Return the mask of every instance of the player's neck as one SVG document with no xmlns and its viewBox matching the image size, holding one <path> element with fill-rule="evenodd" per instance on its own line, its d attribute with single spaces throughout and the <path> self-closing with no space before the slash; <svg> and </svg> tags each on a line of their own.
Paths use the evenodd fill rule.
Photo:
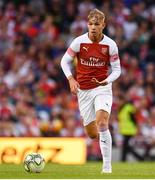
<svg viewBox="0 0 155 180">
<path fill-rule="evenodd" d="M 90 40 L 94 43 L 98 43 L 105 37 L 103 36 L 105 35 L 101 34 L 97 36 L 92 36 L 92 35 L 88 33 L 88 36 Z"/>
</svg>

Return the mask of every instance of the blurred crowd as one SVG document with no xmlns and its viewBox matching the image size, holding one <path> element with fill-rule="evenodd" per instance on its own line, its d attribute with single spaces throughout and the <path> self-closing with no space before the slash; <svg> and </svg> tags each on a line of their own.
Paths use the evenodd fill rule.
<svg viewBox="0 0 155 180">
<path fill-rule="evenodd" d="M 88 12 L 95 7 L 100 9 L 105 13 L 107 26 L 104 33 L 112 38 L 118 44 L 122 68 L 122 73 L 120 78 L 113 85 L 113 93 L 114 99 L 110 121 L 110 128 L 112 133 L 114 146 L 121 146 L 121 135 L 119 131 L 118 113 L 119 109 L 119 97 L 122 95 L 126 96 L 128 101 L 132 102 L 136 109 L 136 123 L 138 130 L 135 142 L 141 142 L 146 141 L 155 145 L 155 61 L 155 0 L 64 0 L 11 0 L 13 1 L 0 0 L 0 136 L 5 137 L 23 137 L 28 136 L 39 137 L 37 136 L 52 137 L 86 137 L 78 108 L 76 96 L 72 96 L 69 90 L 68 83 L 60 67 L 60 61 L 62 56 L 73 39 L 77 36 L 87 31 L 87 24 L 86 24 Z M 88 159 L 100 159 L 100 154 L 99 149 L 96 141 L 92 141 L 88 138 Z"/>
</svg>

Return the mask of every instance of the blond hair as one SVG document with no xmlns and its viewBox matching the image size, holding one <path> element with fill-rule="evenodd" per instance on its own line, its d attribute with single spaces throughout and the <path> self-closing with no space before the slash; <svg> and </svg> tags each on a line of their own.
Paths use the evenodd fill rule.
<svg viewBox="0 0 155 180">
<path fill-rule="evenodd" d="M 93 19 L 91 18 L 95 18 L 99 20 L 105 20 L 105 14 L 101 11 L 95 8 L 96 9 L 91 10 L 88 16 L 88 20 Z"/>
</svg>

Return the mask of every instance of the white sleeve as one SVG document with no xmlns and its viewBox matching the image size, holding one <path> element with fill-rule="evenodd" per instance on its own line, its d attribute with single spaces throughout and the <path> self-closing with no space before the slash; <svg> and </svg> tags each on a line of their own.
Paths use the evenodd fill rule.
<svg viewBox="0 0 155 180">
<path fill-rule="evenodd" d="M 110 50 L 110 58 L 111 72 L 107 78 L 105 79 L 109 82 L 107 83 L 110 83 L 114 81 L 120 76 L 121 72 L 120 59 L 119 60 L 118 49 L 116 43 L 114 43 Z"/>
<path fill-rule="evenodd" d="M 111 64 L 111 72 L 110 75 L 105 79 L 109 82 L 107 83 L 110 83 L 114 81 L 119 77 L 121 73 L 120 60 L 118 59 L 117 61 L 109 63 Z"/>
<path fill-rule="evenodd" d="M 70 75 L 72 75 L 71 69 L 70 65 L 72 60 L 73 60 L 73 57 L 72 57 L 66 52 L 62 58 L 61 61 L 61 67 L 67 79 Z"/>
<path fill-rule="evenodd" d="M 71 68 L 71 62 L 74 58 L 75 57 L 77 52 L 78 52 L 79 46 L 77 39 L 78 38 L 74 39 L 70 46 L 67 50 L 63 57 L 62 56 L 61 63 L 61 67 L 64 73 L 67 78 L 71 75 L 72 75 Z"/>
</svg>

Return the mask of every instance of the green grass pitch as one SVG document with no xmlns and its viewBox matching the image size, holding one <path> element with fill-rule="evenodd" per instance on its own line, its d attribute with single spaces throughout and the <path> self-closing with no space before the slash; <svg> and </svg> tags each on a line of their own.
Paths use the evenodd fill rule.
<svg viewBox="0 0 155 180">
<path fill-rule="evenodd" d="M 7 164 L 0 164 L 0 178 L 3 179 L 124 179 L 122 178 L 129 179 L 154 179 L 155 177 L 155 162 L 133 163 L 113 163 L 113 173 L 111 174 L 100 174 L 102 163 L 100 162 L 88 162 L 84 165 L 64 165 L 49 163 L 47 163 L 42 173 L 29 173 L 24 170 L 23 165 Z"/>
</svg>

